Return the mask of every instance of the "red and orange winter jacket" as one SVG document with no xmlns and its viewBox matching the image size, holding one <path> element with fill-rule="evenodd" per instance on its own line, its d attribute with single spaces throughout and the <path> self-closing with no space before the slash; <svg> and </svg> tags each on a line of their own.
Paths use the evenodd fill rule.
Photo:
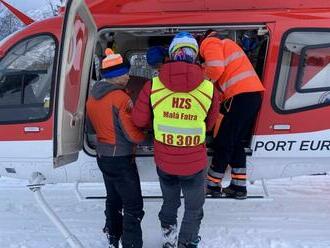
<svg viewBox="0 0 330 248">
<path fill-rule="evenodd" d="M 233 41 L 229 39 L 220 40 L 220 38 L 211 36 L 204 39 L 200 47 L 200 55 L 205 60 L 204 67 L 204 72 L 206 77 L 216 82 L 217 89 L 222 93 L 221 99 L 225 100 L 241 93 L 265 91 L 265 90 L 260 80 L 248 58 L 242 49 Z"/>
<path fill-rule="evenodd" d="M 123 88 L 109 83 L 105 81 L 100 81 L 94 85 L 90 96 L 87 102 L 87 116 L 92 125 L 92 126 L 95 131 L 97 139 L 96 150 L 98 155 L 105 156 L 124 156 L 132 154 L 134 151 L 134 144 L 142 142 L 144 139 L 143 133 L 132 123 L 131 112 L 133 104 L 130 98 Z"/>
<path fill-rule="evenodd" d="M 193 147 L 181 147 L 171 146 L 155 141 L 154 142 L 154 156 L 156 165 L 163 171 L 172 175 L 192 175 L 200 171 L 206 167 L 208 163 L 206 145 L 204 144 Z M 202 69 L 198 65 L 190 64 L 183 62 L 172 62 L 163 65 L 160 70 L 159 77 L 160 81 L 169 89 L 176 92 L 189 92 L 198 87 L 204 80 Z M 151 82 L 147 82 L 138 97 L 132 113 L 134 124 L 142 128 L 151 127 L 153 114 L 150 99 L 152 84 Z M 215 89 L 213 94 L 212 103 L 205 121 L 208 132 L 213 128 L 217 118 L 219 110 L 218 97 L 218 93 Z"/>
</svg>

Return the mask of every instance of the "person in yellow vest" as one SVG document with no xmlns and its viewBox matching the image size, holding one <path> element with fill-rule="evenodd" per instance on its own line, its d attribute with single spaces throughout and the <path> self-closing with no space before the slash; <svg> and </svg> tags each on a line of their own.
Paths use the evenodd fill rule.
<svg viewBox="0 0 330 248">
<path fill-rule="evenodd" d="M 214 154 L 210 168 L 208 172 L 208 178 L 207 193 L 214 197 L 226 196 L 244 200 L 247 196 L 246 183 L 246 157 L 243 143 L 244 139 L 250 132 L 261 104 L 261 93 L 265 90 L 248 58 L 240 47 L 233 41 L 229 39 L 221 39 L 215 31 L 209 30 L 205 35 L 200 46 L 200 55 L 204 62 L 204 69 L 205 77 L 213 81 L 220 94 L 221 103 L 220 112 L 224 116 L 217 135 L 215 136 Z M 229 187 L 222 189 L 221 184 L 226 169 L 229 164 L 232 167 L 231 180 Z"/>
<path fill-rule="evenodd" d="M 205 132 L 213 128 L 219 110 L 218 101 L 218 94 L 211 82 L 204 79 L 201 67 L 195 64 L 198 53 L 198 44 L 191 34 L 182 31 L 174 37 L 169 48 L 169 61 L 162 65 L 158 77 L 154 77 L 151 82 L 147 82 L 138 97 L 136 104 L 133 109 L 133 122 L 139 127 L 148 127 L 153 122 L 154 137 L 154 156 L 164 201 L 159 214 L 163 236 L 163 248 L 177 247 L 177 240 L 179 248 L 196 248 L 200 239 L 199 230 L 203 214 L 203 208 L 205 196 L 204 187 L 204 171 L 208 164 L 205 140 Z M 181 204 L 180 197 L 181 189 L 184 197 L 185 210 L 179 235 L 177 231 L 177 211 Z"/>
</svg>

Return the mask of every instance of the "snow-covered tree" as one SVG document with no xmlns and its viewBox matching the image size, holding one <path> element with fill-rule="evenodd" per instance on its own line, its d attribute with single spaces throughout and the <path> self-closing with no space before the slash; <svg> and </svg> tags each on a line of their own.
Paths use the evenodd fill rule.
<svg viewBox="0 0 330 248">
<path fill-rule="evenodd" d="M 63 5 L 64 3 L 65 5 L 65 0 L 46 0 L 49 8 L 50 9 L 53 16 L 54 16 L 58 15 L 58 11 L 59 7 Z"/>
<path fill-rule="evenodd" d="M 1 40 L 12 33 L 24 27 L 24 24 L 14 15 L 8 10 L 0 3 L 0 40 Z M 29 16 L 35 20 L 41 20 L 52 16 L 56 16 L 58 13 L 58 9 L 60 5 L 65 3 L 65 0 L 46 0 L 41 2 L 44 4 L 40 6 L 40 8 L 32 10 L 26 13 Z"/>
<path fill-rule="evenodd" d="M 12 33 L 22 28 L 23 26 L 23 24 L 10 12 L 2 8 L 0 10 L 0 40 L 1 40 Z"/>
</svg>

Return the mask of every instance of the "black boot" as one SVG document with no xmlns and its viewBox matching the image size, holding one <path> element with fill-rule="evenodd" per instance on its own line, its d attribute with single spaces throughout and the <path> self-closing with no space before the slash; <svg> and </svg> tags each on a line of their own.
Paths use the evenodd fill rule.
<svg viewBox="0 0 330 248">
<path fill-rule="evenodd" d="M 206 192 L 206 196 L 214 198 L 220 198 L 222 195 L 222 187 L 220 186 L 213 186 L 207 185 Z"/>
<path fill-rule="evenodd" d="M 233 198 L 236 199 L 243 200 L 247 198 L 247 192 L 246 187 L 233 185 L 231 183 L 231 185 L 227 187 L 222 189 L 222 193 L 223 197 Z"/>
<path fill-rule="evenodd" d="M 108 240 L 109 246 L 109 248 L 119 248 L 119 244 L 120 238 L 117 237 L 113 235 L 110 235 L 109 230 L 109 228 L 105 227 L 103 230 L 104 234 L 105 233 Z"/>
<path fill-rule="evenodd" d="M 198 248 L 198 243 L 200 242 L 201 238 L 199 235 L 195 241 L 187 242 L 189 243 L 184 243 L 179 241 L 178 246 L 178 248 Z"/>
</svg>

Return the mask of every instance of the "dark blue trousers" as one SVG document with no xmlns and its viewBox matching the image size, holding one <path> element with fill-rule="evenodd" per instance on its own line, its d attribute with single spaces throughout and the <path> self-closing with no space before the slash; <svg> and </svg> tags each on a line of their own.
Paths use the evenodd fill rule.
<svg viewBox="0 0 330 248">
<path fill-rule="evenodd" d="M 104 157 L 102 156 L 97 158 L 97 162 L 99 167 L 102 172 L 107 193 L 107 197 L 105 207 L 106 224 L 105 225 L 110 231 L 110 235 L 115 236 L 122 239 L 123 248 L 142 248 L 143 243 L 142 238 L 141 221 L 144 215 L 143 206 L 143 202 L 139 177 L 136 165 L 133 161 L 132 156 L 110 157 Z"/>
<path fill-rule="evenodd" d="M 158 175 L 163 196 L 163 204 L 159 213 L 159 218 L 162 226 L 177 224 L 177 212 L 181 204 L 180 195 L 182 190 L 184 198 L 184 213 L 178 238 L 180 242 L 185 243 L 195 241 L 198 237 L 201 221 L 203 217 L 203 207 L 205 200 L 204 184 L 205 176 L 204 171 L 188 176 L 180 176 L 170 175 L 157 168 Z"/>
</svg>

